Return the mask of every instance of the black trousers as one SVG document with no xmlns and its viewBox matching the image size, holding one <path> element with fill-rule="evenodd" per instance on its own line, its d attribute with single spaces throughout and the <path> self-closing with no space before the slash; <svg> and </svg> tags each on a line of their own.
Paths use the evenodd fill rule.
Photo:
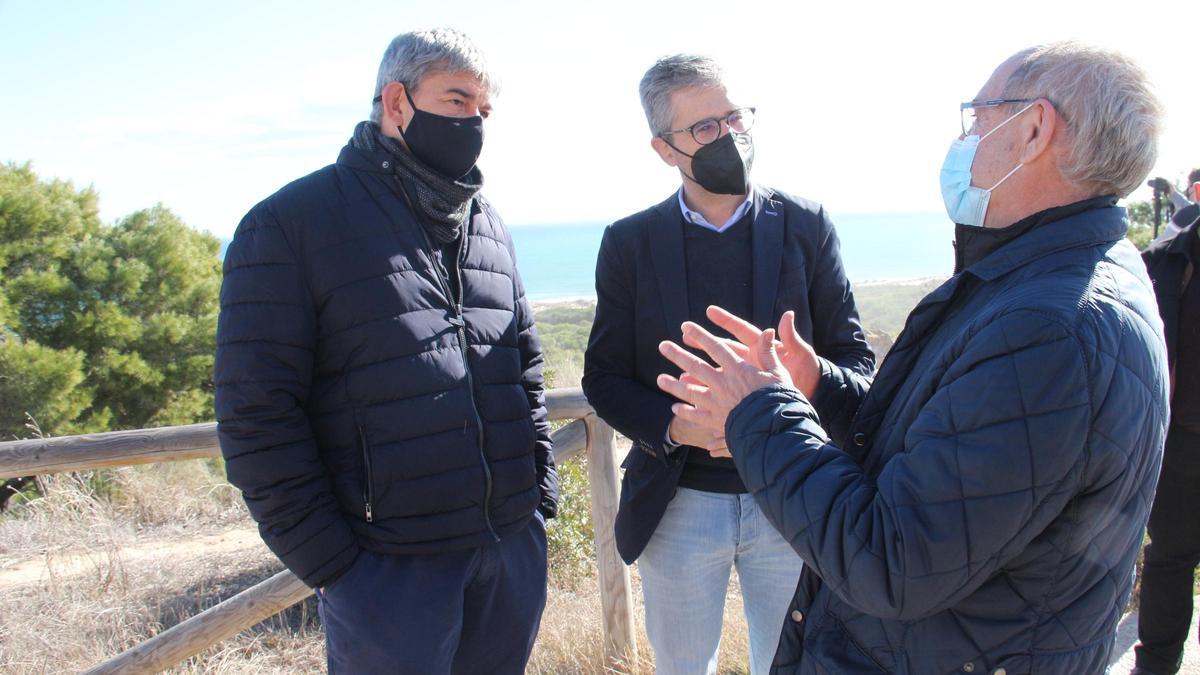
<svg viewBox="0 0 1200 675">
<path fill-rule="evenodd" d="M 480 674 L 519 675 L 523 673 L 536 637 L 546 598 L 546 534 L 540 515 L 533 516 L 527 528 L 511 534 L 499 542 L 474 549 L 431 555 L 390 556 L 363 550 L 349 570 L 318 594 L 320 615 L 325 628 L 328 668 L 331 675 L 473 675 Z"/>
<path fill-rule="evenodd" d="M 1193 607 L 1194 570 L 1200 563 L 1200 436 L 1172 426 L 1168 433 L 1160 478 L 1148 525 L 1150 542 L 1145 550 L 1143 574 L 1141 584 L 1138 632 L 1140 643 L 1135 649 L 1137 666 L 1157 674 L 1176 673 L 1188 635 Z"/>
</svg>

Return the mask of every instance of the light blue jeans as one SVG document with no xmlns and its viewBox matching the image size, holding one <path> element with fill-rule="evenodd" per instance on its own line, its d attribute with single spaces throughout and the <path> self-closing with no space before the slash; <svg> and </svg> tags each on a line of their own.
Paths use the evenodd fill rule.
<svg viewBox="0 0 1200 675">
<path fill-rule="evenodd" d="M 763 515 L 750 495 L 722 494 L 679 488 L 638 562 L 645 602 L 647 635 L 655 654 L 656 672 L 660 675 L 684 675 L 713 674 L 716 670 L 725 599 L 732 566 L 736 566 L 740 580 L 749 635 L 750 666 L 752 675 L 768 672 L 777 647 L 782 626 L 802 568 L 802 561 Z"/>
</svg>

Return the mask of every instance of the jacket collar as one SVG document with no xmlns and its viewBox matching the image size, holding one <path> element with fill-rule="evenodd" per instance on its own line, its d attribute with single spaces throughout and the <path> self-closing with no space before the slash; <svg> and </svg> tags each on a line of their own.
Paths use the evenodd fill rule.
<svg viewBox="0 0 1200 675">
<path fill-rule="evenodd" d="M 955 253 L 955 263 L 954 272 L 957 273 L 979 261 L 1029 231 L 1041 225 L 1059 220 L 1094 208 L 1114 206 L 1118 200 L 1113 194 L 1081 200 L 1067 205 L 1049 208 L 1030 215 L 1006 227 L 1000 228 L 956 224 L 954 245 Z"/>
<path fill-rule="evenodd" d="M 650 253 L 664 317 L 671 340 L 682 344 L 681 324 L 688 319 L 688 302 L 686 286 L 686 270 L 682 230 L 683 216 L 675 193 L 655 207 L 656 217 L 649 223 L 648 234 Z"/>
<path fill-rule="evenodd" d="M 761 329 L 774 324 L 772 313 L 778 289 L 785 239 L 784 204 L 776 198 L 772 190 L 755 186 L 754 190 L 752 252 L 753 274 L 752 283 L 753 305 L 753 323 Z"/>
<path fill-rule="evenodd" d="M 1065 217 L 1041 221 L 1034 227 L 968 267 L 965 271 L 985 281 L 990 281 L 1043 257 L 1065 250 L 1115 242 L 1125 237 L 1127 229 L 1126 212 L 1124 208 L 1115 206 L 1103 206 L 1074 213 Z"/>
<path fill-rule="evenodd" d="M 681 324 L 689 319 L 684 242 L 682 230 L 683 218 L 677 194 L 673 194 L 654 208 L 657 216 L 650 225 L 648 234 L 651 257 L 663 312 L 671 338 L 678 343 L 682 339 Z M 761 328 L 774 321 L 771 311 L 775 304 L 784 247 L 784 206 L 771 189 L 755 186 L 753 190 L 752 224 L 753 268 L 752 291 L 754 302 L 752 321 Z"/>
<path fill-rule="evenodd" d="M 1193 244 L 1193 239 L 1200 235 L 1197 231 L 1200 217 L 1179 231 L 1173 238 L 1166 250 L 1168 254 L 1183 256 L 1191 260 L 1189 249 Z M 1194 264 L 1199 261 L 1192 261 Z"/>
<path fill-rule="evenodd" d="M 391 175 L 395 173 L 395 160 L 388 151 L 380 150 L 370 151 L 347 144 L 340 152 L 336 164 L 358 171 Z"/>
</svg>

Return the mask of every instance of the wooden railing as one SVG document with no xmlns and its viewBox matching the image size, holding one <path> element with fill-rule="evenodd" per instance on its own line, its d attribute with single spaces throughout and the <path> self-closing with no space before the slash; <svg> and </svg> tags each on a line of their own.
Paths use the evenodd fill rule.
<svg viewBox="0 0 1200 675">
<path fill-rule="evenodd" d="M 612 526 L 618 506 L 619 481 L 613 429 L 597 417 L 579 388 L 553 390 L 547 393 L 547 408 L 551 421 L 574 420 L 554 433 L 554 456 L 559 464 L 582 452 L 587 456 L 593 521 L 603 616 L 604 652 L 608 667 L 622 670 L 636 666 L 632 595 L 629 570 L 617 553 Z M 0 480 L 5 478 L 220 456 L 215 423 L 0 443 Z M 175 665 L 305 599 L 313 592 L 290 572 L 285 570 L 89 670 L 88 674 L 115 673 L 154 673 Z"/>
</svg>

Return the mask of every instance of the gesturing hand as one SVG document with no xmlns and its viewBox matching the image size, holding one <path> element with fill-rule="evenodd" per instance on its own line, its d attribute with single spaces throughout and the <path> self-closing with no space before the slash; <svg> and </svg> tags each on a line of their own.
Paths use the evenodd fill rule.
<svg viewBox="0 0 1200 675">
<path fill-rule="evenodd" d="M 794 386 L 808 398 L 812 398 L 819 382 L 820 366 L 815 350 L 800 337 L 794 326 L 794 311 L 789 310 L 781 317 L 778 328 L 778 335 L 781 341 L 776 341 L 775 345 L 779 360 L 791 376 Z M 710 306 L 705 313 L 716 325 L 732 334 L 741 343 L 725 341 L 740 357 L 751 362 L 762 370 L 770 370 L 766 365 L 757 360 L 756 354 L 748 347 L 761 337 L 762 331 L 755 326 L 717 306 Z"/>
<path fill-rule="evenodd" d="M 792 385 L 791 377 L 778 358 L 772 328 L 762 332 L 750 344 L 740 345 L 751 360 L 743 357 L 731 341 L 719 339 L 694 322 L 685 322 L 682 327 L 684 343 L 706 352 L 717 366 L 713 366 L 671 341 L 660 342 L 660 353 L 683 371 L 680 379 L 664 374 L 658 375 L 657 384 L 661 389 L 685 402 L 676 404 L 671 408 L 677 417 L 722 434 L 729 412 L 749 394 L 761 388 L 775 384 Z"/>
</svg>

